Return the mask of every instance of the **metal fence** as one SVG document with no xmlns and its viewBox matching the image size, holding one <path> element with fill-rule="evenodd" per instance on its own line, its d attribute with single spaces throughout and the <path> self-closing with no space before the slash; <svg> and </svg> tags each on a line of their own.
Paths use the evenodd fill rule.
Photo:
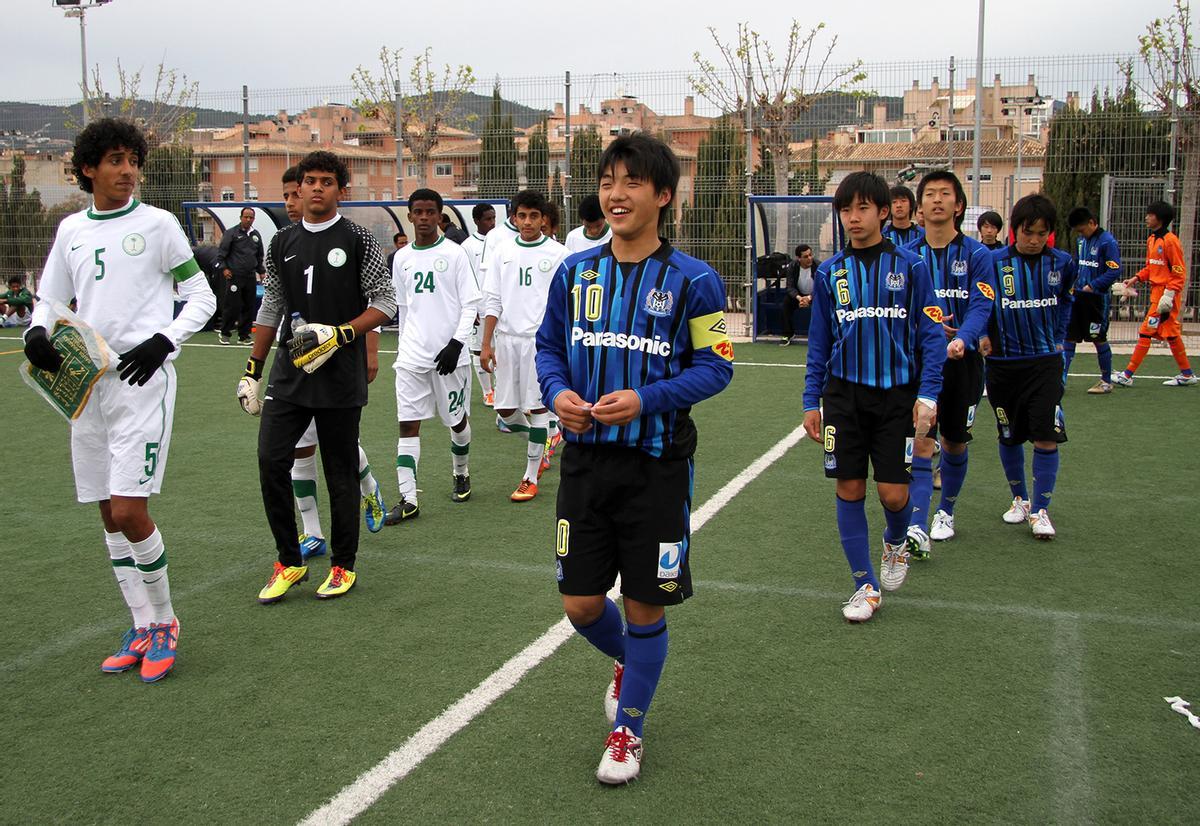
<svg viewBox="0 0 1200 826">
<path fill-rule="evenodd" d="M 576 225 L 578 203 L 595 188 L 595 165 L 603 145 L 622 132 L 644 130 L 666 138 L 680 157 L 683 175 L 666 231 L 679 248 L 713 263 L 727 283 L 730 312 L 747 313 L 731 325 L 748 331 L 756 277 L 746 218 L 747 195 L 828 195 L 848 172 L 864 168 L 913 186 L 929 168 L 950 168 L 963 179 L 972 203 L 965 229 L 974 232 L 974 217 L 987 208 L 1006 215 L 1016 197 L 1041 189 L 1056 199 L 1063 217 L 1073 206 L 1086 205 L 1109 222 L 1121 243 L 1128 274 L 1137 271 L 1144 246 L 1143 201 L 1160 195 L 1179 204 L 1188 168 L 1190 122 L 1154 97 L 1150 73 L 1134 54 L 987 59 L 977 83 L 973 58 L 863 64 L 864 81 L 813 101 L 789 126 L 786 175 L 776 176 L 765 109 L 727 111 L 695 88 L 695 70 L 477 79 L 458 90 L 416 88 L 408 82 L 370 95 L 347 79 L 320 88 L 199 90 L 189 102 L 186 127 L 161 134 L 144 171 L 142 199 L 181 214 L 183 201 L 280 200 L 282 172 L 313 149 L 331 149 L 346 160 L 351 170 L 350 198 L 357 201 L 397 201 L 424 184 L 452 198 L 506 199 L 523 186 L 542 190 L 563 209 L 560 236 Z M 59 219 L 86 203 L 70 175 L 70 147 L 83 116 L 77 99 L 0 105 L 0 271 L 37 277 Z M 1118 304 L 1113 340 L 1133 339 L 1132 316 L 1141 305 Z M 753 99 L 754 76 L 719 75 L 728 88 Z M 1198 263 L 1195 227 L 1180 232 L 1193 273 Z M 127 110 L 152 126 L 163 110 L 144 103 Z M 1192 323 L 1200 294 L 1192 277 L 1185 319 Z M 1059 245 L 1073 250 L 1072 235 L 1061 220 Z M 981 113 L 978 165 L 974 161 L 976 107 Z M 397 108 L 414 116 L 402 130 L 391 115 Z M 421 140 L 432 131 L 417 124 L 437 119 L 436 143 Z M 108 110 L 119 115 L 124 102 L 112 99 Z"/>
</svg>

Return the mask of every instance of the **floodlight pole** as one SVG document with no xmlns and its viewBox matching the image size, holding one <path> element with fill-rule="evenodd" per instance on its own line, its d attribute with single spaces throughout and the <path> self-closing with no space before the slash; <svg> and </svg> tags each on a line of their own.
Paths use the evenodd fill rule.
<svg viewBox="0 0 1200 826">
<path fill-rule="evenodd" d="M 404 128 L 401 107 L 400 79 L 395 79 L 394 84 L 394 125 L 396 174 L 395 175 L 395 191 L 394 198 L 398 201 L 403 201 L 403 146 Z"/>
<path fill-rule="evenodd" d="M 954 104 L 955 76 L 956 66 L 955 57 L 951 54 L 949 62 L 949 86 L 948 109 L 947 125 L 948 141 L 948 163 L 949 169 L 952 173 L 954 166 Z"/>
<path fill-rule="evenodd" d="M 973 176 L 972 197 L 971 203 L 978 207 L 981 203 L 981 186 L 980 177 L 981 155 L 982 111 L 982 96 L 984 44 L 985 0 L 979 0 L 979 9 L 977 34 L 976 77 L 974 108 L 974 129 L 972 159 Z"/>
</svg>

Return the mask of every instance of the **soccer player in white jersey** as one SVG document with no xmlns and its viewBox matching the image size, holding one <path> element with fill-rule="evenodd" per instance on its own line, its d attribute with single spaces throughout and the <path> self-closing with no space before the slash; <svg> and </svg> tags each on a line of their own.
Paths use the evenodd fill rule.
<svg viewBox="0 0 1200 826">
<path fill-rule="evenodd" d="M 484 368 L 496 374 L 495 409 L 511 431 L 528 433 L 526 470 L 519 485 L 510 498 L 515 502 L 528 501 L 536 496 L 548 428 L 548 410 L 541 399 L 535 363 L 535 337 L 544 314 L 550 281 L 566 254 L 566 247 L 542 233 L 544 196 L 534 190 L 523 190 L 513 198 L 515 221 L 520 233 L 518 237 L 488 252 L 484 281 L 484 336 L 480 359 Z"/>
<path fill-rule="evenodd" d="M 585 196 L 581 201 L 578 210 L 578 216 L 582 224 L 570 231 L 566 237 L 565 244 L 569 253 L 575 253 L 602 246 L 610 241 L 612 233 L 602 211 L 598 195 Z"/>
<path fill-rule="evenodd" d="M 102 672 L 124 672 L 141 663 L 141 680 L 152 683 L 168 675 L 175 663 L 179 626 L 171 601 L 164 539 L 148 511 L 148 496 L 160 491 L 170 444 L 177 380 L 172 361 L 183 341 L 202 328 L 215 311 L 216 300 L 174 215 L 136 201 L 133 194 L 148 151 L 145 138 L 131 122 L 105 118 L 88 125 L 75 140 L 72 164 L 81 188 L 94 198 L 90 207 L 61 221 L 44 269 L 30 327 L 25 336 L 25 353 L 33 366 L 57 372 L 63 360 L 46 333 L 56 320 L 55 306 L 77 300 L 78 314 L 121 356 L 118 367 L 101 374 L 83 411 L 71 425 L 71 448 L 78 502 L 98 502 L 105 531 L 105 540 L 119 587 L 134 619 L 118 650 L 101 664 Z M 186 303 L 174 320 L 174 288 Z"/>
<path fill-rule="evenodd" d="M 302 559 L 324 555 L 328 548 L 318 509 L 317 478 L 317 451 L 318 437 L 314 418 L 296 446 L 291 474 L 294 498 L 302 519 L 302 530 L 299 537 Z M 383 529 L 386 510 L 380 485 L 373 475 L 366 455 L 360 443 L 358 450 L 359 458 L 359 480 L 363 512 L 367 527 L 372 533 Z M 298 166 L 294 165 L 286 169 L 282 177 L 282 190 L 286 214 L 291 223 L 297 223 L 303 219 L 303 208 L 299 193 L 299 180 Z M 366 335 L 368 384 L 373 381 L 378 371 L 378 351 L 379 331 L 375 330 Z"/>
<path fill-rule="evenodd" d="M 496 215 L 494 207 L 487 203 L 479 203 L 472 208 L 472 218 L 475 224 L 475 229 L 461 246 L 468 254 L 477 283 L 482 290 L 481 264 L 487 236 L 496 227 Z M 493 407 L 494 399 L 493 379 L 491 374 L 481 368 L 479 357 L 482 341 L 481 335 L 482 319 L 477 318 L 473 326 L 469 348 L 472 356 L 472 362 L 483 396 L 484 405 Z"/>
<path fill-rule="evenodd" d="M 466 502 L 471 492 L 468 462 L 471 433 L 469 421 L 471 356 L 464 348 L 480 309 L 481 295 L 467 252 L 438 232 L 444 202 L 439 192 L 423 188 L 410 195 L 408 217 L 414 228 L 413 242 L 394 256 L 392 279 L 397 298 L 399 335 L 395 364 L 397 411 L 400 433 L 397 448 L 397 473 L 401 499 L 387 515 L 386 524 L 394 525 L 419 515 L 416 478 L 420 455 L 420 422 L 436 415 L 451 430 L 452 502 Z"/>
</svg>

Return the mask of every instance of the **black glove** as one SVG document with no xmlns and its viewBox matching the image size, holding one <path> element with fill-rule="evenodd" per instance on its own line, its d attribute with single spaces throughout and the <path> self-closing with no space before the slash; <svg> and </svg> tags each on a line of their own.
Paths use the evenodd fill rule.
<svg viewBox="0 0 1200 826">
<path fill-rule="evenodd" d="M 456 369 L 459 357 L 464 344 L 456 339 L 451 339 L 445 347 L 439 352 L 435 358 L 438 375 L 447 375 L 451 373 Z"/>
<path fill-rule="evenodd" d="M 171 342 L 162 333 L 157 333 L 121 355 L 118 366 L 120 379 L 132 385 L 143 386 L 163 364 L 169 354 L 175 349 Z"/>
<path fill-rule="evenodd" d="M 46 329 L 41 326 L 30 327 L 25 337 L 24 353 L 29 362 L 36 368 L 53 373 L 59 369 L 63 361 L 63 357 L 56 349 L 48 338 Z"/>
</svg>

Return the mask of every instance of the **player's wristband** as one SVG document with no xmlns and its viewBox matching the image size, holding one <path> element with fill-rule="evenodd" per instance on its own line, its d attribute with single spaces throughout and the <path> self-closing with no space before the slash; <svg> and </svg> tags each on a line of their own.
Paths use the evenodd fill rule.
<svg viewBox="0 0 1200 826">
<path fill-rule="evenodd" d="M 339 346 L 343 346 L 353 341 L 356 337 L 356 333 L 353 327 L 349 324 L 338 325 L 336 329 L 337 342 Z"/>
<path fill-rule="evenodd" d="M 251 357 L 248 359 L 246 369 L 244 375 L 256 381 L 261 379 L 264 365 L 264 360 Z"/>
<path fill-rule="evenodd" d="M 936 410 L 937 406 L 936 401 L 934 401 L 924 397 L 918 397 L 917 402 L 923 405 L 932 410 Z"/>
</svg>

